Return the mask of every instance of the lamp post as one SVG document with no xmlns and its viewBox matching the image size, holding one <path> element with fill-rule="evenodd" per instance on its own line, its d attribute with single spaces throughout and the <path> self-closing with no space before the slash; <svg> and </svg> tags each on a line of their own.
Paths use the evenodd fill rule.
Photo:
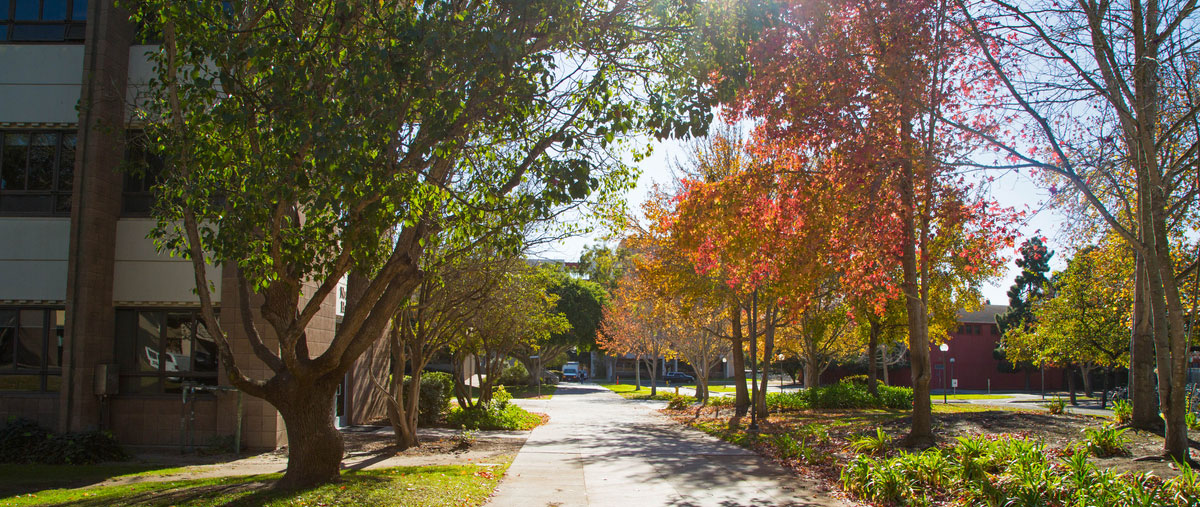
<svg viewBox="0 0 1200 507">
<path fill-rule="evenodd" d="M 943 396 L 944 398 L 943 403 L 948 405 L 947 388 L 947 382 L 946 354 L 949 349 L 948 344 L 944 343 L 939 346 L 939 350 L 942 352 L 943 370 Z"/>
<path fill-rule="evenodd" d="M 950 366 L 950 377 L 951 387 L 953 390 L 954 394 L 957 394 L 957 388 L 956 379 L 954 375 L 955 358 L 950 356 L 949 360 Z"/>
</svg>

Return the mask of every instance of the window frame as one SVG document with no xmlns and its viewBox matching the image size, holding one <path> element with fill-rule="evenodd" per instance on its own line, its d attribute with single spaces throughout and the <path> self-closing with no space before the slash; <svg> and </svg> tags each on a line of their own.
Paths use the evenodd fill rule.
<svg viewBox="0 0 1200 507">
<path fill-rule="evenodd" d="M 81 44 L 85 41 L 87 17 L 87 8 L 86 3 L 90 0 L 64 0 L 64 15 L 62 19 L 43 19 L 46 0 L 32 0 L 37 2 L 38 19 L 32 20 L 16 20 L 17 3 L 22 0 L 8 0 L 7 11 L 0 15 L 0 44 Z M 39 39 L 14 39 L 14 31 L 19 26 L 62 26 L 62 37 Z M 77 20 L 74 16 L 76 3 L 84 4 L 83 18 Z"/>
<path fill-rule="evenodd" d="M 10 311 L 16 313 L 13 328 L 15 332 L 12 343 L 14 349 L 12 361 L 8 366 L 12 369 L 0 369 L 0 377 L 11 376 L 38 376 L 38 389 L 34 390 L 14 389 L 6 389 L 0 388 L 0 393 L 57 393 L 58 391 L 47 389 L 49 377 L 61 377 L 63 368 L 61 358 L 58 367 L 49 367 L 49 360 L 51 338 L 57 335 L 55 322 L 53 317 L 55 312 L 65 311 L 65 307 L 49 306 L 0 306 L 0 312 L 6 312 Z M 21 313 L 26 311 L 38 311 L 42 312 L 41 323 L 42 328 L 40 366 L 35 369 L 17 367 L 18 356 L 16 348 L 20 340 L 20 331 L 22 327 Z M 65 332 L 65 317 L 64 319 L 64 334 Z"/>
<path fill-rule="evenodd" d="M 0 216 L 70 216 L 72 196 L 74 192 L 75 158 L 78 148 L 78 134 L 76 130 L 46 129 L 0 129 L 0 179 L 3 173 L 4 152 L 7 148 L 7 138 L 11 135 L 28 135 L 24 167 L 24 189 L 0 189 Z M 33 136 L 41 134 L 51 134 L 55 136 L 54 154 L 52 164 L 52 179 L 49 190 L 30 190 L 31 162 L 33 147 Z M 5 198 L 47 197 L 50 203 L 49 211 L 38 209 L 31 210 L 5 209 Z M 63 190 L 64 149 L 66 136 L 74 136 L 75 144 L 69 164 L 71 169 L 69 189 Z M 68 205 L 62 210 L 58 204 L 63 198 Z"/>
<path fill-rule="evenodd" d="M 184 371 L 169 371 L 165 368 L 168 362 L 161 360 L 161 355 L 165 353 L 165 342 L 167 338 L 168 320 L 167 315 L 185 313 L 190 314 L 188 339 L 192 340 L 192 346 L 195 351 L 198 325 L 202 322 L 201 309 L 190 307 L 119 307 L 115 309 L 114 322 L 115 330 L 113 343 L 114 353 L 114 360 L 119 366 L 126 360 L 125 355 L 133 351 L 135 360 L 138 354 L 136 350 L 137 336 L 132 337 L 132 341 L 135 345 L 134 350 L 120 350 L 123 343 L 120 312 L 132 312 L 136 320 L 141 313 L 155 313 L 160 317 L 159 327 L 155 342 L 160 359 L 156 371 L 150 372 L 143 372 L 135 369 L 119 368 L 118 373 L 121 383 L 120 395 L 147 396 L 177 396 L 178 392 L 167 391 L 167 382 L 169 377 L 176 377 L 181 379 L 179 383 L 201 379 L 211 379 L 214 385 L 219 384 L 221 367 L 219 351 L 214 354 L 215 369 L 210 372 L 198 372 L 191 369 Z M 129 392 L 124 389 L 125 379 L 155 378 L 152 390 L 141 390 Z M 131 331 L 137 333 L 136 325 Z"/>
</svg>

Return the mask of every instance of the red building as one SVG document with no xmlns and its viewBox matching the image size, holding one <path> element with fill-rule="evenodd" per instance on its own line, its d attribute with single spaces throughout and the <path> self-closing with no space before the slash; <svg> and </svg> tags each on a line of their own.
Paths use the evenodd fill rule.
<svg viewBox="0 0 1200 507">
<path fill-rule="evenodd" d="M 960 325 L 945 344 L 948 349 L 943 353 L 936 344 L 931 346 L 931 357 L 933 372 L 930 384 L 931 389 L 940 391 L 944 385 L 953 389 L 954 380 L 957 380 L 957 391 L 1008 391 L 1021 390 L 1040 391 L 1043 387 L 1043 371 L 1036 367 L 1015 371 L 1011 368 L 1002 370 L 1002 361 L 996 358 L 994 351 L 1002 338 L 994 318 L 1008 309 L 1007 305 L 985 305 L 981 310 L 974 312 L 960 312 L 959 319 Z M 1044 370 L 1044 386 L 1046 390 L 1060 390 L 1065 385 L 1063 369 L 1047 366 Z M 911 369 L 907 366 L 889 369 L 889 380 L 894 385 L 911 386 Z"/>
</svg>

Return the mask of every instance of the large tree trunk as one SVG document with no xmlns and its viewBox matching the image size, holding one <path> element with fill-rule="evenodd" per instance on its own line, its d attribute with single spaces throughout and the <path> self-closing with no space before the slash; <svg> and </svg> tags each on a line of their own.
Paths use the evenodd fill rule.
<svg viewBox="0 0 1200 507">
<path fill-rule="evenodd" d="M 1092 397 L 1094 393 L 1090 377 L 1091 366 L 1086 363 L 1081 363 L 1080 368 L 1083 386 L 1086 397 Z"/>
<path fill-rule="evenodd" d="M 1130 345 L 1130 382 L 1129 391 L 1132 407 L 1132 427 L 1155 432 L 1162 430 L 1164 422 L 1159 414 L 1158 398 L 1155 392 L 1155 358 L 1151 308 L 1148 299 L 1148 276 L 1143 256 L 1137 255 L 1135 273 L 1135 287 L 1133 305 L 1133 322 Z"/>
<path fill-rule="evenodd" d="M 1074 377 L 1074 373 L 1069 367 L 1063 370 L 1065 375 L 1066 375 L 1067 379 L 1069 394 L 1069 400 L 1070 404 L 1074 406 L 1078 404 L 1077 401 L 1075 384 Z"/>
<path fill-rule="evenodd" d="M 869 326 L 869 336 L 867 350 L 868 381 L 867 388 L 870 395 L 874 397 L 878 397 L 877 382 L 877 354 L 880 325 L 875 319 L 870 319 Z M 806 388 L 808 382 L 806 377 Z"/>
<path fill-rule="evenodd" d="M 932 420 L 932 408 L 930 394 L 931 369 L 930 350 L 925 302 L 922 296 L 918 271 L 916 213 L 918 208 L 915 196 L 915 178 L 914 161 L 910 158 L 901 159 L 902 169 L 900 195 L 902 210 L 902 257 L 903 287 L 909 332 L 909 347 L 912 381 L 914 393 L 913 412 L 910 431 L 905 440 L 908 446 L 925 448 L 933 445 Z M 901 124 L 901 141 L 907 143 L 912 143 L 912 127 L 907 121 Z"/>
<path fill-rule="evenodd" d="M 741 308 L 739 304 L 729 304 L 732 342 L 731 353 L 734 372 L 733 378 L 735 386 L 735 414 L 739 417 L 746 416 L 750 404 L 745 372 L 746 368 L 743 333 L 741 321 Z"/>
<path fill-rule="evenodd" d="M 658 367 L 659 358 L 652 358 L 647 363 L 650 375 L 651 397 L 657 395 Z"/>
<path fill-rule="evenodd" d="M 287 433 L 289 458 L 285 474 L 274 486 L 281 490 L 292 490 L 334 480 L 338 477 L 344 448 L 342 437 L 334 425 L 334 398 L 338 382 L 331 380 L 318 381 L 314 386 L 294 386 L 288 392 L 273 396 L 268 399 L 281 415 L 284 421 Z"/>
</svg>

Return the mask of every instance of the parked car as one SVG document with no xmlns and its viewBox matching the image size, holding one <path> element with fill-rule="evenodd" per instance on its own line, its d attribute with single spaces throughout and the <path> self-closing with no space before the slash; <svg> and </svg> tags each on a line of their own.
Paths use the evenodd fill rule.
<svg viewBox="0 0 1200 507">
<path fill-rule="evenodd" d="M 682 372 L 675 371 L 677 372 L 668 372 L 663 375 L 663 378 L 668 384 L 673 383 L 691 383 L 695 381 L 695 377 Z"/>
</svg>

